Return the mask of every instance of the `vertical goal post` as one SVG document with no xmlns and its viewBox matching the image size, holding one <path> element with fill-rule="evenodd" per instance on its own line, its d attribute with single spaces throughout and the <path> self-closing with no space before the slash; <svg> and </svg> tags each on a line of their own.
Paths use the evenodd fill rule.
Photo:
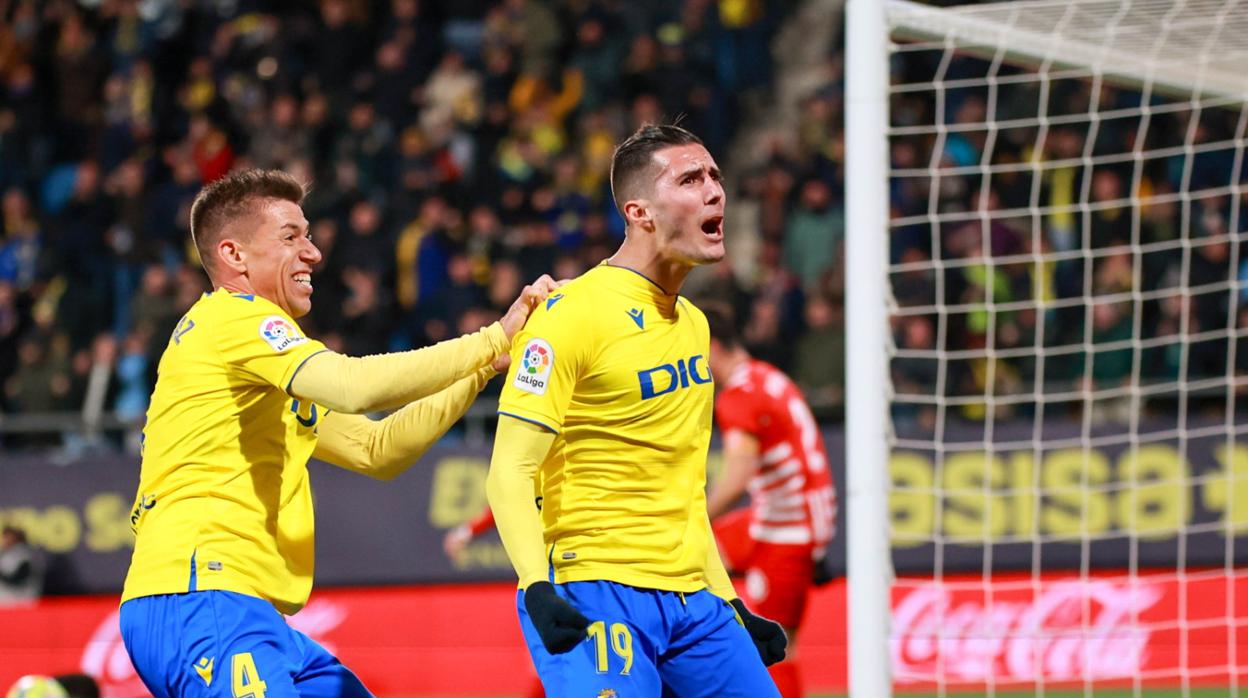
<svg viewBox="0 0 1248 698">
<path fill-rule="evenodd" d="M 969 686 L 990 696 L 1007 689 L 1127 687 L 1135 697 L 1171 685 L 1185 696 L 1212 684 L 1239 696 L 1248 668 L 1248 447 L 1248 313 L 1248 257 L 1240 254 L 1248 220 L 1248 0 L 1030 0 L 940 7 L 901 0 L 846 0 L 846 474 L 849 678 L 851 698 L 889 697 L 896 682 L 954 695 Z M 1044 603 L 1065 604 L 1066 620 L 1042 615 Z M 914 468 L 900 474 L 898 453 Z"/>
</svg>

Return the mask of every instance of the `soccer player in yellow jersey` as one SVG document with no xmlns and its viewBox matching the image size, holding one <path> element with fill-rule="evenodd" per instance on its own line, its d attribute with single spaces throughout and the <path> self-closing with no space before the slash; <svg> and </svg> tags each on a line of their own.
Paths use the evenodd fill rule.
<svg viewBox="0 0 1248 698">
<path fill-rule="evenodd" d="M 486 489 L 504 546 L 519 576 L 518 609 L 527 644 L 548 696 L 554 698 L 591 696 L 761 698 L 779 695 L 764 666 L 783 658 L 786 639 L 779 625 L 751 614 L 735 594 L 713 539 L 706 510 L 705 465 L 712 425 L 713 387 L 708 361 L 709 333 L 705 316 L 677 292 L 693 267 L 722 260 L 724 198 L 719 169 L 698 138 L 680 127 L 645 125 L 619 146 L 613 158 L 611 180 L 615 202 L 627 224 L 625 240 L 615 256 L 559 289 L 538 308 L 513 344 L 511 368 L 500 401 L 500 420 Z M 533 508 L 534 479 L 540 473 L 542 508 Z"/>
<path fill-rule="evenodd" d="M 251 170 L 232 173 L 202 189 L 191 208 L 191 232 L 214 291 L 203 296 L 179 322 L 163 354 L 145 428 L 139 488 L 131 518 L 137 537 L 122 597 L 120 623 L 125 647 L 145 684 L 155 696 L 219 696 L 267 698 L 282 696 L 368 696 L 363 684 L 323 647 L 287 625 L 283 616 L 297 612 L 308 600 L 313 574 L 313 510 L 307 463 L 311 456 L 372 477 L 389 480 L 405 470 L 460 417 L 487 380 L 506 365 L 511 340 L 533 308 L 555 286 L 547 276 L 527 288 L 501 321 L 476 333 L 417 351 L 358 358 L 341 356 L 303 334 L 296 321 L 311 308 L 313 266 L 321 259 L 302 211 L 303 184 L 283 172 Z M 372 421 L 361 413 L 400 408 L 382 421 Z"/>
</svg>

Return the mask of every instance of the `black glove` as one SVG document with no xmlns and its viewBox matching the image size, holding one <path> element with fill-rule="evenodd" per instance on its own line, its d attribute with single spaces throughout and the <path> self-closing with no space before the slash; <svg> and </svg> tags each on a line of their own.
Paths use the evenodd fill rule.
<svg viewBox="0 0 1248 698">
<path fill-rule="evenodd" d="M 754 642 L 764 665 L 770 666 L 784 659 L 788 640 L 783 628 L 777 623 L 768 619 L 752 614 L 746 607 L 742 600 L 738 598 L 731 601 L 730 605 L 734 608 L 742 624 Z"/>
<path fill-rule="evenodd" d="M 525 608 L 547 651 L 553 654 L 562 654 L 571 650 L 587 637 L 586 630 L 591 622 L 565 600 L 557 595 L 552 584 L 547 581 L 538 581 L 527 587 L 524 593 Z"/>
</svg>

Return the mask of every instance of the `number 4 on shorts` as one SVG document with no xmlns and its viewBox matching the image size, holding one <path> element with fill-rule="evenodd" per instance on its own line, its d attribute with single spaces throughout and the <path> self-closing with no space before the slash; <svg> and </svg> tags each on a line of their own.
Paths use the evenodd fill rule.
<svg viewBox="0 0 1248 698">
<path fill-rule="evenodd" d="M 260 677 L 251 653 L 247 652 L 233 655 L 231 661 L 232 687 L 233 698 L 265 698 L 266 684 Z"/>
</svg>

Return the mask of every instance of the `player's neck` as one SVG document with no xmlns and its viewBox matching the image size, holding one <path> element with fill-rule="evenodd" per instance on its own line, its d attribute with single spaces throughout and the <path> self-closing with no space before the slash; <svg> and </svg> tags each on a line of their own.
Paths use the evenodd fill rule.
<svg viewBox="0 0 1248 698">
<path fill-rule="evenodd" d="M 627 238 L 614 255 L 606 260 L 609 265 L 631 269 L 655 283 L 668 295 L 677 295 L 691 269 L 691 265 L 662 258 L 656 250 L 648 249 L 642 244 L 633 242 L 632 238 Z"/>
<path fill-rule="evenodd" d="M 255 292 L 246 276 L 237 276 L 224 279 L 210 278 L 213 289 L 223 289 L 231 293 L 238 294 L 251 294 Z"/>
</svg>

